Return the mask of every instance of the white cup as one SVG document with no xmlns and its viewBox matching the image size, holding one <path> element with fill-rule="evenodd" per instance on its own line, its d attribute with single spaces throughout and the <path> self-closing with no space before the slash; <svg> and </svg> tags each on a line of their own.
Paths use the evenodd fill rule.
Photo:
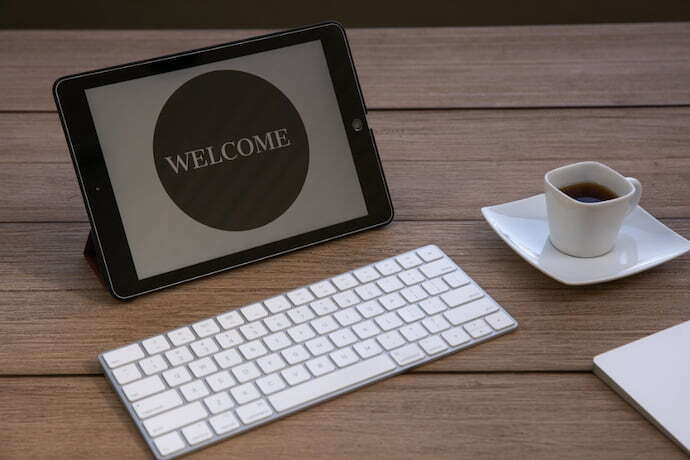
<svg viewBox="0 0 690 460">
<path fill-rule="evenodd" d="M 544 177 L 546 202 L 551 243 L 560 251 L 569 255 L 579 257 L 596 257 L 607 253 L 613 248 L 624 219 L 638 205 L 642 190 L 640 182 L 632 177 L 626 177 L 600 162 L 587 161 L 564 166 L 547 172 Z M 583 182 L 591 182 L 604 186 L 616 194 L 617 198 L 606 201 L 587 203 L 575 200 L 560 190 L 564 187 Z"/>
</svg>

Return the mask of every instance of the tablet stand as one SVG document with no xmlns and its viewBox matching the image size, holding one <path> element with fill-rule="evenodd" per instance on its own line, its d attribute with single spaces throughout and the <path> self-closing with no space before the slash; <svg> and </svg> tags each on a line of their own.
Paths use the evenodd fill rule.
<svg viewBox="0 0 690 460">
<path fill-rule="evenodd" d="M 90 230 L 88 236 L 84 249 L 83 254 L 88 264 L 95 273 L 98 278 L 103 286 L 107 288 L 103 273 L 102 266 L 102 262 L 94 243 L 93 230 Z"/>
</svg>

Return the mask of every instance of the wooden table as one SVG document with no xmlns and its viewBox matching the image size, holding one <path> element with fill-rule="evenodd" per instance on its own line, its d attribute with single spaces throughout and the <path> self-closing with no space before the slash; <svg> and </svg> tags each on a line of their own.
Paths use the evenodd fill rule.
<svg viewBox="0 0 690 460">
<path fill-rule="evenodd" d="M 126 303 L 114 301 L 96 279 L 80 254 L 89 228 L 50 92 L 52 81 L 61 75 L 251 36 L 255 31 L 0 31 L 0 458 L 148 458 L 149 452 L 97 365 L 96 353 L 428 243 L 438 243 L 522 323 L 519 331 L 204 450 L 192 458 L 472 458 L 683 458 L 680 450 L 590 372 L 594 355 L 690 318 L 690 257 L 686 255 L 647 272 L 610 283 L 584 287 L 565 287 L 531 268 L 500 240 L 481 218 L 479 207 L 540 193 L 544 171 L 576 160 L 597 159 L 641 180 L 645 188 L 641 205 L 677 232 L 690 237 L 690 23 L 663 24 L 477 28 L 350 30 L 349 35 L 398 216 L 390 226 L 243 268 Z"/>
</svg>

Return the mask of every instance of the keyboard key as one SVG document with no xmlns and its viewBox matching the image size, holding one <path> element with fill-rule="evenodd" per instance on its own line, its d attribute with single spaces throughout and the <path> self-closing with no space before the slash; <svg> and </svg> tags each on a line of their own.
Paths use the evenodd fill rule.
<svg viewBox="0 0 690 460">
<path fill-rule="evenodd" d="M 333 285 L 330 281 L 326 280 L 321 282 L 320 282 L 310 286 L 310 289 L 315 296 L 319 298 L 323 298 L 324 297 L 329 296 L 337 292 L 336 288 Z"/>
<path fill-rule="evenodd" d="M 342 291 L 353 288 L 359 284 L 358 281 L 350 274 L 348 273 L 332 278 L 333 283 L 335 284 L 338 289 Z"/>
<path fill-rule="evenodd" d="M 260 400 L 241 407 L 237 409 L 237 414 L 244 424 L 250 424 L 262 419 L 269 417 L 274 412 L 265 400 Z"/>
<path fill-rule="evenodd" d="M 473 338 L 479 338 L 491 334 L 493 331 L 491 327 L 482 319 L 479 319 L 468 323 L 464 325 L 465 330 L 470 333 Z"/>
<path fill-rule="evenodd" d="M 271 313 L 278 313 L 288 309 L 292 307 L 292 305 L 285 297 L 281 295 L 264 301 L 264 304 L 268 309 Z"/>
<path fill-rule="evenodd" d="M 285 388 L 286 384 L 279 375 L 276 373 L 257 379 L 256 381 L 257 385 L 262 392 L 267 395 L 274 393 Z"/>
<path fill-rule="evenodd" d="M 255 321 L 268 316 L 268 311 L 259 303 L 256 303 L 243 307 L 240 310 L 243 315 L 249 323 L 250 322 Z"/>
<path fill-rule="evenodd" d="M 206 380 L 207 384 L 211 387 L 212 391 L 217 392 L 227 389 L 235 385 L 235 381 L 227 370 L 223 370 L 207 377 Z"/>
<path fill-rule="evenodd" d="M 232 412 L 233 411 L 229 411 L 214 417 L 210 418 L 209 422 L 218 436 L 236 429 L 240 427 L 240 424 Z"/>
<path fill-rule="evenodd" d="M 378 288 L 376 284 L 372 283 L 369 283 L 364 285 L 358 286 L 355 290 L 356 293 L 361 299 L 366 301 L 378 297 L 384 293 Z"/>
<path fill-rule="evenodd" d="M 141 359 L 145 357 L 144 353 L 141 349 L 138 344 L 133 344 L 108 352 L 103 354 L 103 357 L 106 363 L 111 369 Z"/>
<path fill-rule="evenodd" d="M 303 345 L 295 345 L 281 352 L 282 355 L 289 364 L 295 364 L 301 362 L 310 358 L 309 354 Z"/>
<path fill-rule="evenodd" d="M 420 267 L 421 270 L 427 278 L 434 278 L 457 270 L 457 266 L 448 258 L 443 258 L 427 264 Z"/>
<path fill-rule="evenodd" d="M 317 331 L 317 333 L 322 335 L 335 330 L 339 327 L 337 323 L 332 316 L 327 316 L 322 318 L 319 318 L 311 322 L 312 327 Z"/>
<path fill-rule="evenodd" d="M 273 353 L 273 354 L 263 357 L 257 360 L 257 363 L 261 369 L 265 374 L 268 374 L 284 368 L 286 365 L 282 358 L 277 353 Z"/>
<path fill-rule="evenodd" d="M 312 338 L 316 336 L 316 334 L 312 328 L 307 324 L 299 324 L 301 325 L 288 329 L 288 334 L 293 341 L 298 343 L 303 342 Z"/>
<path fill-rule="evenodd" d="M 183 327 L 170 332 L 167 334 L 172 344 L 176 347 L 196 340 L 194 333 L 187 327 Z"/>
<path fill-rule="evenodd" d="M 135 401 L 159 392 L 165 389 L 165 386 L 158 375 L 154 375 L 122 386 L 122 389 L 126 396 L 131 401 Z"/>
<path fill-rule="evenodd" d="M 448 286 L 440 277 L 435 279 L 431 280 L 422 283 L 422 287 L 431 295 L 436 295 L 440 294 L 449 290 Z"/>
<path fill-rule="evenodd" d="M 450 327 L 450 323 L 441 315 L 437 315 L 425 319 L 421 322 L 427 330 L 432 334 L 446 330 Z"/>
<path fill-rule="evenodd" d="M 506 328 L 513 325 L 514 321 L 506 314 L 502 312 L 496 312 L 486 317 L 485 319 L 494 329 L 498 331 Z"/>
<path fill-rule="evenodd" d="M 333 363 L 328 357 L 324 356 L 319 357 L 311 360 L 306 363 L 307 367 L 312 374 L 317 377 L 332 371 L 336 369 Z"/>
<path fill-rule="evenodd" d="M 240 383 L 244 383 L 255 378 L 260 377 L 261 373 L 257 367 L 253 362 L 249 362 L 237 366 L 232 369 L 232 373 Z"/>
<path fill-rule="evenodd" d="M 379 334 L 381 331 L 377 325 L 375 324 L 373 320 L 367 320 L 353 326 L 352 330 L 360 339 L 364 340 Z"/>
<path fill-rule="evenodd" d="M 386 309 L 390 311 L 401 307 L 407 304 L 407 303 L 402 297 L 399 293 L 393 293 L 388 295 L 387 295 L 380 298 L 379 301 Z"/>
<path fill-rule="evenodd" d="M 162 456 L 166 456 L 182 449 L 186 446 L 184 442 L 177 432 L 173 432 L 154 439 L 156 447 Z"/>
<path fill-rule="evenodd" d="M 362 320 L 362 318 L 354 307 L 352 307 L 339 311 L 332 316 L 339 322 L 341 326 L 346 327 L 350 325 L 358 322 Z"/>
<path fill-rule="evenodd" d="M 205 320 L 196 323 L 192 326 L 194 330 L 200 338 L 206 337 L 220 332 L 220 329 L 213 318 Z"/>
<path fill-rule="evenodd" d="M 298 306 L 309 302 L 313 301 L 315 298 L 308 289 L 302 288 L 289 292 L 287 295 L 294 305 Z"/>
<path fill-rule="evenodd" d="M 333 300 L 337 303 L 340 308 L 346 308 L 356 304 L 360 303 L 360 300 L 353 290 L 349 290 L 344 292 L 339 293 L 333 296 Z"/>
<path fill-rule="evenodd" d="M 424 352 L 415 344 L 410 344 L 399 348 L 390 353 L 391 355 L 399 365 L 403 366 L 420 360 L 424 358 L 425 356 Z"/>
<path fill-rule="evenodd" d="M 202 421 L 186 427 L 182 430 L 184 436 L 189 444 L 192 445 L 197 444 L 212 437 L 212 433 L 206 422 Z"/>
<path fill-rule="evenodd" d="M 230 349 L 218 353 L 214 355 L 214 359 L 221 368 L 226 369 L 230 367 L 234 366 L 242 362 L 243 360 L 238 351 L 234 349 Z"/>
<path fill-rule="evenodd" d="M 259 321 L 250 323 L 240 327 L 240 330 L 246 339 L 247 340 L 253 340 L 268 334 L 268 331 L 264 325 Z"/>
<path fill-rule="evenodd" d="M 353 347 L 358 354 L 364 359 L 374 356 L 382 352 L 383 350 L 375 340 L 371 339 L 362 342 L 356 343 Z"/>
<path fill-rule="evenodd" d="M 438 247 L 431 245 L 419 249 L 415 252 L 426 262 L 430 262 L 443 256 L 443 253 Z"/>
<path fill-rule="evenodd" d="M 419 323 L 413 323 L 400 328 L 399 332 L 404 336 L 407 341 L 414 342 L 422 338 L 427 337 L 428 333 L 424 327 Z"/>
<path fill-rule="evenodd" d="M 467 285 L 453 290 L 441 295 L 442 300 L 450 307 L 454 307 L 480 298 L 484 295 L 475 285 Z"/>
<path fill-rule="evenodd" d="M 231 408 L 235 405 L 228 393 L 223 391 L 219 393 L 212 395 L 204 399 L 204 402 L 209 411 L 213 414 L 218 414 Z"/>
<path fill-rule="evenodd" d="M 188 402 L 189 402 L 208 396 L 210 393 L 208 389 L 204 384 L 202 380 L 195 380 L 180 387 L 180 391 Z"/>
<path fill-rule="evenodd" d="M 271 332 L 276 332 L 283 329 L 290 327 L 292 324 L 288 318 L 284 313 L 279 313 L 279 314 L 266 318 L 264 322 Z"/>
<path fill-rule="evenodd" d="M 268 397 L 270 402 L 277 411 L 281 412 L 322 397 L 385 373 L 392 370 L 396 367 L 392 360 L 387 355 L 381 355 L 338 370 L 277 393 Z"/>
<path fill-rule="evenodd" d="M 299 307 L 292 309 L 288 311 L 288 315 L 292 322 L 296 324 L 300 324 L 305 322 L 310 321 L 316 317 L 312 310 L 308 306 L 304 305 Z"/>
<path fill-rule="evenodd" d="M 377 270 L 384 276 L 388 276 L 398 272 L 403 269 L 392 259 L 387 259 L 374 265 Z"/>
<path fill-rule="evenodd" d="M 295 385 L 302 382 L 307 381 L 310 377 L 309 372 L 305 369 L 303 365 L 300 364 L 295 366 L 288 368 L 282 371 L 281 374 L 286 381 L 290 385 Z"/>
<path fill-rule="evenodd" d="M 409 305 L 405 307 L 398 310 L 397 312 L 404 321 L 408 323 L 417 321 L 425 317 L 424 312 L 416 305 Z"/>
<path fill-rule="evenodd" d="M 391 331 L 386 333 L 382 334 L 377 337 L 378 342 L 382 345 L 385 350 L 391 350 L 400 346 L 406 343 L 404 338 L 396 331 Z"/>
<path fill-rule="evenodd" d="M 354 334 L 350 329 L 341 329 L 336 331 L 329 334 L 329 338 L 332 340 L 336 347 L 340 348 L 351 344 L 357 341 L 357 338 Z"/>
<path fill-rule="evenodd" d="M 428 295 L 420 286 L 416 285 L 404 289 L 400 292 L 405 299 L 410 303 L 417 302 L 424 299 L 428 297 Z"/>
<path fill-rule="evenodd" d="M 378 279 L 380 277 L 379 273 L 372 267 L 368 266 L 357 270 L 354 270 L 353 275 L 362 283 L 367 283 L 374 280 Z"/>
<path fill-rule="evenodd" d="M 229 330 L 216 335 L 215 338 L 222 348 L 226 349 L 237 346 L 243 343 L 244 339 L 237 330 Z"/>
<path fill-rule="evenodd" d="M 311 354 L 315 356 L 318 356 L 331 351 L 335 348 L 334 347 L 330 340 L 327 337 L 321 336 L 314 339 L 307 341 L 305 345 Z"/>
<path fill-rule="evenodd" d="M 132 405 L 139 418 L 143 419 L 166 411 L 183 404 L 183 402 L 176 390 L 168 390 L 133 403 Z"/>
<path fill-rule="evenodd" d="M 469 303 L 446 311 L 444 315 L 454 326 L 481 317 L 498 310 L 498 306 L 493 302 L 485 298 L 480 300 Z"/>
<path fill-rule="evenodd" d="M 193 350 L 197 357 L 204 357 L 219 351 L 219 349 L 215 341 L 211 338 L 206 338 L 192 343 L 188 346 Z"/>
<path fill-rule="evenodd" d="M 410 270 L 405 271 L 397 275 L 404 284 L 408 286 L 414 285 L 425 281 L 425 279 L 418 269 L 415 268 Z"/>
<path fill-rule="evenodd" d="M 135 364 L 129 364 L 113 370 L 113 374 L 115 378 L 119 384 L 123 385 L 138 379 L 141 378 L 141 374 Z"/>
<path fill-rule="evenodd" d="M 260 340 L 255 340 L 239 346 L 240 351 L 246 360 L 252 360 L 264 355 L 269 352 L 264 345 Z"/>
<path fill-rule="evenodd" d="M 360 360 L 359 358 L 350 346 L 336 351 L 330 354 L 331 359 L 333 360 L 338 367 L 343 367 L 348 366 Z"/>
<path fill-rule="evenodd" d="M 423 300 L 418 305 L 429 315 L 433 315 L 437 313 L 441 312 L 447 309 L 447 307 L 444 302 L 441 301 L 439 297 L 435 297 Z"/>
<path fill-rule="evenodd" d="M 157 436 L 179 428 L 202 419 L 206 418 L 208 414 L 200 402 L 194 402 L 155 416 L 143 422 L 145 428 L 150 436 Z"/>
<path fill-rule="evenodd" d="M 238 311 L 231 311 L 215 317 L 217 320 L 224 329 L 231 329 L 239 326 L 244 324 L 244 320 Z"/>
<path fill-rule="evenodd" d="M 277 351 L 292 345 L 292 341 L 286 334 L 286 333 L 281 331 L 268 336 L 264 337 L 263 341 L 268 347 L 272 351 Z"/>
<path fill-rule="evenodd" d="M 449 345 L 454 347 L 467 342 L 471 340 L 470 336 L 460 327 L 456 327 L 442 333 L 441 336 L 447 341 Z"/>
<path fill-rule="evenodd" d="M 468 284 L 471 280 L 465 274 L 458 270 L 445 275 L 444 274 L 443 279 L 450 287 L 455 288 Z"/>
<path fill-rule="evenodd" d="M 438 336 L 433 336 L 422 339 L 419 344 L 424 350 L 427 354 L 432 355 L 447 350 L 448 346 L 445 341 Z"/>
<path fill-rule="evenodd" d="M 312 308 L 317 314 L 321 316 L 326 315 L 338 310 L 338 308 L 333 301 L 329 298 L 313 302 L 310 304 Z"/>
<path fill-rule="evenodd" d="M 256 399 L 261 396 L 257 389 L 250 382 L 236 387 L 230 390 L 231 394 L 238 404 L 244 404 L 248 402 Z"/>
<path fill-rule="evenodd" d="M 143 341 L 142 344 L 149 355 L 154 355 L 163 351 L 169 350 L 171 347 L 167 340 L 161 335 L 154 337 L 150 338 Z"/>
<path fill-rule="evenodd" d="M 211 359 L 210 357 L 207 357 L 194 361 L 188 364 L 189 369 L 191 370 L 195 377 L 199 378 L 210 374 L 219 371 L 217 367 Z"/>
<path fill-rule="evenodd" d="M 370 318 L 378 315 L 384 312 L 383 308 L 380 305 L 377 300 L 372 300 L 359 305 L 356 307 L 360 314 L 365 318 Z"/>
<path fill-rule="evenodd" d="M 402 325 L 404 323 L 395 312 L 391 312 L 377 317 L 376 316 L 375 321 L 380 328 L 384 331 L 388 331 L 396 328 Z"/>
<path fill-rule="evenodd" d="M 164 372 L 162 374 L 169 387 L 174 387 L 181 384 L 186 383 L 192 380 L 192 378 L 185 366 L 180 366 Z"/>
<path fill-rule="evenodd" d="M 390 293 L 397 290 L 402 288 L 405 286 L 400 280 L 397 276 L 390 276 L 377 281 L 377 285 L 386 293 Z"/>
<path fill-rule="evenodd" d="M 168 364 L 164 360 L 161 355 L 156 355 L 139 361 L 139 365 L 146 375 L 151 375 L 164 370 L 168 369 Z"/>
<path fill-rule="evenodd" d="M 418 265 L 422 264 L 422 260 L 413 252 L 409 252 L 396 257 L 397 262 L 405 269 L 408 269 Z"/>
</svg>

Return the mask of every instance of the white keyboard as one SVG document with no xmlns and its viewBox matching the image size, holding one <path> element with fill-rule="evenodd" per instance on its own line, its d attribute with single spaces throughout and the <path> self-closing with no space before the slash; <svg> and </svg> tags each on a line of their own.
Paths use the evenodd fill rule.
<svg viewBox="0 0 690 460">
<path fill-rule="evenodd" d="M 516 321 L 436 246 L 429 245 L 275 297 L 230 311 L 99 355 L 101 365 L 156 458 L 174 458 L 411 368 L 495 337 L 517 328 Z"/>
</svg>

